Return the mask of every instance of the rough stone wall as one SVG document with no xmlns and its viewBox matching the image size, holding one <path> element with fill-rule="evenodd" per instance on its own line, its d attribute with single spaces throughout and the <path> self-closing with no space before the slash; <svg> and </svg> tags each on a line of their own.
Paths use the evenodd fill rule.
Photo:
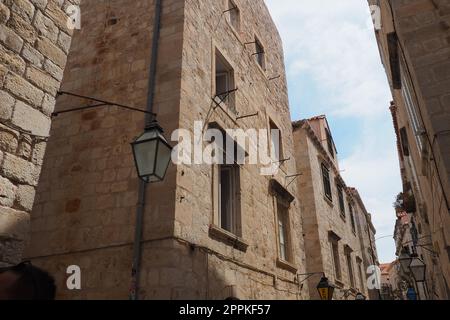
<svg viewBox="0 0 450 320">
<path fill-rule="evenodd" d="M 340 213 L 336 183 L 337 179 L 337 171 L 333 161 L 321 139 L 317 138 L 315 131 L 307 122 L 294 123 L 295 156 L 299 170 L 302 174 L 297 181 L 302 212 L 305 212 L 304 219 L 304 226 L 307 268 L 307 272 L 324 272 L 328 278 L 336 284 L 335 299 L 350 299 L 358 292 L 367 293 L 366 288 L 361 287 L 361 283 L 365 283 L 367 279 L 360 279 L 357 268 L 356 257 L 363 258 L 361 250 L 362 245 L 358 233 L 354 233 L 351 226 L 349 208 L 349 202 L 353 205 L 356 211 L 355 200 L 348 192 L 344 197 L 346 212 L 346 219 L 342 217 Z M 338 242 L 341 271 L 341 279 L 336 278 L 329 234 L 330 230 L 342 239 Z M 333 164 L 330 173 L 333 201 L 332 203 L 325 197 L 322 176 L 321 165 L 323 161 Z M 351 255 L 355 285 L 352 288 L 344 250 L 345 246 L 350 247 L 352 251 Z M 310 295 L 312 299 L 319 299 L 316 287 L 321 275 L 309 280 Z M 324 119 L 312 121 L 316 127 L 323 129 L 326 124 Z"/>
<path fill-rule="evenodd" d="M 395 113 L 399 128 L 406 128 L 409 145 L 410 156 L 400 155 L 405 182 L 411 185 L 417 204 L 417 213 L 415 217 L 420 228 L 420 237 L 427 237 L 421 242 L 432 243 L 431 249 L 437 253 L 435 257 L 427 251 L 423 252 L 428 268 L 429 278 L 433 287 L 430 291 L 436 291 L 438 296 L 447 298 L 450 293 L 450 263 L 449 259 L 450 237 L 450 216 L 444 200 L 444 193 L 450 198 L 449 178 L 450 166 L 450 136 L 448 132 L 450 120 L 450 111 L 448 98 L 450 93 L 449 78 L 449 65 L 448 61 L 450 49 L 449 34 L 450 5 L 448 1 L 428 1 L 411 0 L 394 2 L 393 12 L 384 0 L 381 4 L 382 28 L 377 34 L 382 60 L 386 68 L 389 81 L 392 85 L 392 75 L 386 34 L 396 31 L 399 41 L 400 56 L 408 66 L 410 80 L 413 84 L 411 95 L 418 105 L 420 122 L 427 132 L 424 137 L 425 153 L 420 152 L 411 120 L 401 90 L 392 89 L 396 109 Z M 395 26 L 392 24 L 394 15 Z M 434 155 L 430 152 L 433 147 Z"/>
<path fill-rule="evenodd" d="M 211 236 L 209 230 L 214 223 L 214 190 L 212 182 L 214 178 L 214 167 L 209 165 L 178 166 L 177 203 L 175 215 L 175 235 L 210 250 L 210 254 L 204 257 L 199 263 L 209 265 L 209 273 L 215 273 L 217 280 L 207 279 L 206 291 L 200 290 L 199 297 L 224 298 L 230 295 L 229 288 L 234 288 L 235 295 L 244 299 L 301 299 L 307 297 L 306 283 L 301 291 L 296 281 L 296 272 L 284 270 L 277 265 L 278 256 L 274 196 L 270 194 L 269 183 L 272 178 L 287 186 L 285 176 L 296 173 L 293 151 L 292 133 L 288 102 L 281 40 L 263 1 L 240 0 L 236 2 L 241 14 L 241 31 L 235 32 L 227 21 L 223 11 L 229 9 L 227 1 L 186 1 L 180 115 L 180 127 L 192 132 L 195 121 L 216 122 L 224 129 L 269 129 L 269 119 L 275 122 L 282 132 L 283 139 L 284 157 L 292 159 L 283 165 L 277 177 L 264 176 L 260 174 L 261 165 L 241 165 L 241 182 L 242 238 L 250 245 L 245 253 Z M 216 47 L 234 68 L 236 83 L 236 111 L 242 116 L 259 112 L 258 116 L 236 120 L 237 115 L 230 111 L 228 116 L 220 109 L 212 110 L 213 82 L 213 58 Z M 292 204 L 289 212 L 293 258 L 293 265 L 299 273 L 304 273 L 305 267 L 301 215 L 297 198 Z M 260 69 L 253 55 L 255 47 L 244 43 L 254 41 L 256 34 L 266 49 L 266 71 Z M 180 286 L 188 296 L 194 287 L 191 282 Z M 296 196 L 296 184 L 292 183 L 287 189 Z M 205 277 L 194 268 L 194 274 L 200 278 Z M 269 78 L 280 75 L 278 79 L 270 81 Z"/>
<path fill-rule="evenodd" d="M 57 279 L 59 297 L 64 299 L 89 298 L 127 299 L 130 281 L 138 181 L 129 142 L 144 129 L 143 115 L 106 108 L 59 116 L 54 122 L 32 220 L 32 238 L 27 254 L 35 263 L 51 271 Z M 278 250 L 273 196 L 269 194 L 269 177 L 260 176 L 259 166 L 243 166 L 241 173 L 243 239 L 250 245 L 246 253 L 209 236 L 212 219 L 212 167 L 202 165 L 188 166 L 170 167 L 164 182 L 150 187 L 147 195 L 148 203 L 145 210 L 140 287 L 140 299 L 224 299 L 228 297 L 255 299 L 303 299 L 308 296 L 307 283 L 300 289 L 295 272 L 277 267 Z M 211 60 L 213 39 L 231 59 L 236 68 L 239 89 L 237 106 L 241 116 L 259 110 L 259 117 L 232 121 L 218 111 L 209 121 L 217 121 L 227 128 L 245 128 L 268 129 L 270 115 L 283 132 L 285 158 L 294 156 L 281 42 L 263 1 L 236 1 L 243 15 L 242 39 L 235 36 L 222 13 L 227 8 L 224 1 L 199 1 L 164 0 L 158 65 L 155 110 L 168 138 L 174 129 L 183 128 L 193 131 L 193 120 L 204 120 L 211 104 Z M 62 89 L 137 107 L 144 107 L 146 102 L 154 8 L 154 0 L 129 0 L 99 1 L 82 1 L 82 30 L 75 34 Z M 305 263 L 299 203 L 296 199 L 290 209 L 294 266 L 299 274 L 305 272 Z M 243 43 L 253 41 L 256 31 L 267 48 L 267 73 L 258 68 L 252 53 Z M 66 268 L 74 264 L 80 266 L 82 273 L 82 291 L 65 290 Z M 285 174 L 296 174 L 295 161 L 285 164 L 276 179 L 285 186 Z M 89 103 L 62 96 L 56 110 Z M 297 195 L 295 182 L 287 190 Z M 272 82 L 267 79 L 278 75 L 282 76 Z"/>
<path fill-rule="evenodd" d="M 128 299 L 131 278 L 132 256 L 139 182 L 130 146 L 130 142 L 144 131 L 144 114 L 111 107 L 107 107 L 59 115 L 53 123 L 35 206 L 32 217 L 31 228 L 32 232 L 27 254 L 34 262 L 48 269 L 57 279 L 58 297 L 66 299 L 95 299 L 99 298 Z M 99 0 L 90 0 L 81 2 L 82 23 L 81 29 L 75 33 L 62 86 L 64 91 L 80 94 L 145 110 L 147 105 L 148 84 L 151 55 L 155 1 L 149 0 Z M 164 0 L 155 104 L 159 122 L 169 133 L 177 127 L 179 98 L 180 69 L 183 22 L 183 1 Z M 148 187 L 144 219 L 143 251 L 153 240 L 172 236 L 175 197 L 175 167 L 170 167 L 164 183 Z M 65 286 L 66 268 L 71 265 L 79 265 L 82 273 L 82 291 L 68 291 Z M 59 112 L 70 107 L 93 105 L 92 101 L 62 95 L 56 107 Z"/>
<path fill-rule="evenodd" d="M 0 265 L 17 264 L 21 259 L 25 241 L 28 237 L 30 214 L 32 209 L 42 164 L 51 122 L 50 116 L 54 108 L 56 94 L 59 88 L 71 42 L 72 32 L 67 25 L 66 7 L 71 4 L 77 4 L 80 0 L 0 0 L 0 7 Z"/>
</svg>

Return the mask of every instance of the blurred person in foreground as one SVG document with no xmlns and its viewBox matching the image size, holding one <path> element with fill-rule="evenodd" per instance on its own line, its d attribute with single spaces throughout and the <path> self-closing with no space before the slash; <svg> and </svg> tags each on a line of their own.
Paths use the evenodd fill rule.
<svg viewBox="0 0 450 320">
<path fill-rule="evenodd" d="M 54 300 L 56 291 L 55 280 L 50 274 L 26 261 L 12 267 L 0 268 L 0 300 Z"/>
</svg>

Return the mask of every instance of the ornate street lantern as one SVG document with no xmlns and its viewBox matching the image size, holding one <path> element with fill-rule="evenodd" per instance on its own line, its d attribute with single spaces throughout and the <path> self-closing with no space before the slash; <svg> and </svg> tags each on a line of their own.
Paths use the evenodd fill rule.
<svg viewBox="0 0 450 320">
<path fill-rule="evenodd" d="M 409 267 L 411 263 L 412 259 L 408 252 L 404 251 L 403 251 L 401 255 L 399 257 L 399 261 L 402 269 L 405 273 L 409 271 Z"/>
<path fill-rule="evenodd" d="M 331 285 L 328 279 L 329 278 L 323 277 L 319 283 L 317 287 L 321 300 L 332 300 L 333 298 L 334 289 L 335 289 L 333 285 Z"/>
<path fill-rule="evenodd" d="M 162 129 L 155 120 L 151 124 L 146 127 L 145 132 L 134 141 L 131 145 L 132 145 L 135 162 L 139 178 L 148 183 L 161 182 L 164 178 L 171 159 L 172 148 L 164 137 Z"/>
<path fill-rule="evenodd" d="M 426 276 L 426 266 L 424 262 L 419 258 L 417 254 L 415 254 L 411 256 L 412 260 L 409 267 L 414 278 L 416 282 L 425 282 Z"/>
</svg>

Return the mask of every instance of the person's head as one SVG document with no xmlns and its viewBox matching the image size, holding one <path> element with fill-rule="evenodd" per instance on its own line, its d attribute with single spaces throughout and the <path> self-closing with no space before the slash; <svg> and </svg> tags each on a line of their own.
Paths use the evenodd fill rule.
<svg viewBox="0 0 450 320">
<path fill-rule="evenodd" d="M 29 262 L 23 262 L 16 266 L 4 268 L 0 268 L 0 300 L 52 300 L 55 298 L 56 288 L 54 278 L 46 272 L 34 266 Z"/>
</svg>

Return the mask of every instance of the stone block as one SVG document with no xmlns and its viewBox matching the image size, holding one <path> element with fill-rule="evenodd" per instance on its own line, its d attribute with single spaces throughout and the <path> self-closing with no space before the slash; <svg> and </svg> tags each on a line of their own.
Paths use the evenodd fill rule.
<svg viewBox="0 0 450 320">
<path fill-rule="evenodd" d="M 5 25 L 1 24 L 0 25 L 0 43 L 4 44 L 5 46 L 15 52 L 19 53 L 23 45 L 23 39 L 12 30 Z"/>
<path fill-rule="evenodd" d="M 49 133 L 51 122 L 50 118 L 49 118 L 41 112 L 30 106 L 20 101 L 19 100 L 16 104 L 14 112 L 12 119 L 13 124 L 18 126 L 23 129 L 33 133 L 33 134 L 43 136 L 47 136 Z"/>
<path fill-rule="evenodd" d="M 39 37 L 37 41 L 36 46 L 37 50 L 57 65 L 62 68 L 66 67 L 65 66 L 67 57 L 65 53 L 48 39 L 44 37 Z"/>
<path fill-rule="evenodd" d="M 0 169 L 0 171 L 3 175 L 5 177 L 15 182 L 36 186 L 37 184 L 39 173 L 39 168 L 35 166 L 31 163 L 23 159 L 5 152 L 4 156 L 3 165 Z"/>
<path fill-rule="evenodd" d="M 5 82 L 4 87 L 13 95 L 24 100 L 33 106 L 40 107 L 44 96 L 44 92 L 37 88 L 21 77 L 17 75 L 13 74 L 8 74 Z"/>
<path fill-rule="evenodd" d="M 27 67 L 25 75 L 26 79 L 44 91 L 51 94 L 51 95 L 55 96 L 59 88 L 60 82 L 48 74 L 34 67 Z"/>
<path fill-rule="evenodd" d="M 0 176 L 0 206 L 11 207 L 14 203 L 15 195 L 17 188 L 14 184 L 7 179 Z"/>
<path fill-rule="evenodd" d="M 15 99 L 9 94 L 3 91 L 0 91 L 0 99 L 2 106 L 1 104 L 0 111 L 0 119 L 4 120 L 8 120 L 10 119 L 12 115 L 13 109 L 15 103 Z"/>
<path fill-rule="evenodd" d="M 23 18 L 18 15 L 14 13 L 13 13 L 10 18 L 8 22 L 8 27 L 11 29 L 24 40 L 32 44 L 36 39 L 38 35 L 37 31 L 36 30 L 29 22 L 30 21 L 25 21 Z"/>
<path fill-rule="evenodd" d="M 19 185 L 17 189 L 17 194 L 16 201 L 17 205 L 20 209 L 25 211 L 30 213 L 32 209 L 35 196 L 35 188 L 31 186 L 25 185 Z"/>
</svg>

